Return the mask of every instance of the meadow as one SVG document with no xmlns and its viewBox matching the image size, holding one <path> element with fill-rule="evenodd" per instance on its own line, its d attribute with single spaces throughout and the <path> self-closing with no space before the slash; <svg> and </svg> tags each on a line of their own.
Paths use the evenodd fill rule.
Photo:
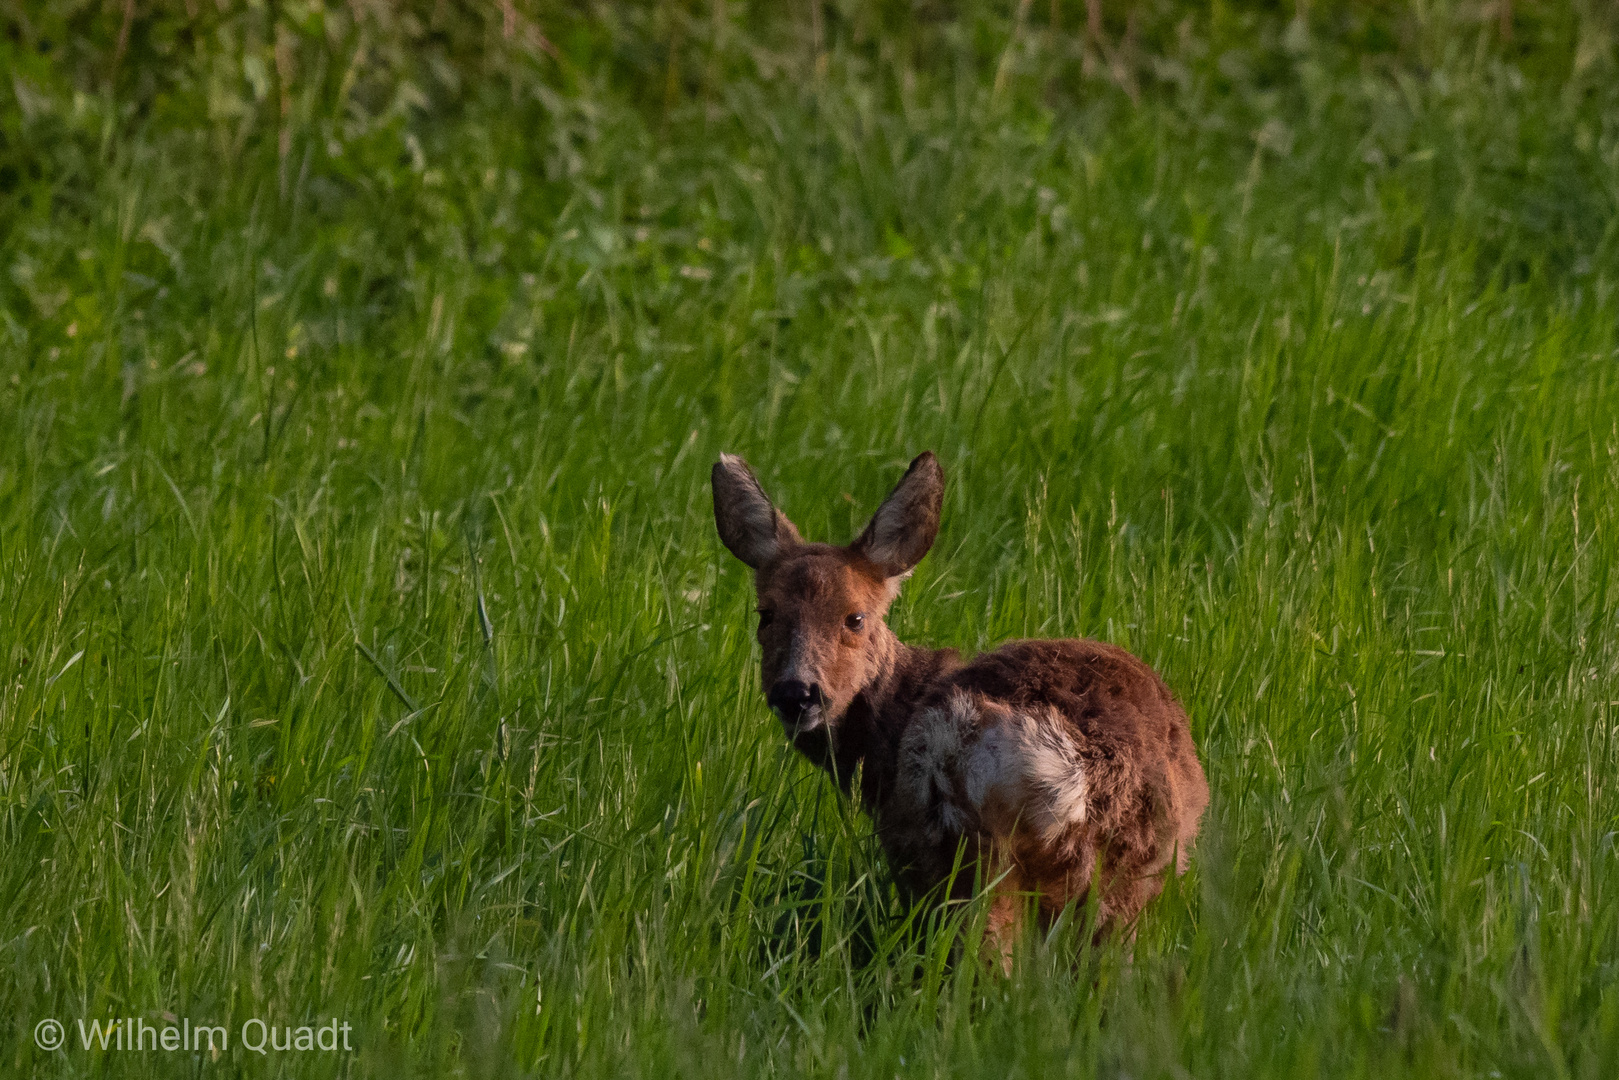
<svg viewBox="0 0 1619 1080">
<path fill-rule="evenodd" d="M 11 1076 L 1609 1077 L 1619 1074 L 1619 17 L 1612 4 L 1242 4 L 1042 5 L 613 5 L 211 4 L 160 12 L 52 1 L 0 12 L 0 765 L 0 1070 Z M 1085 911 L 1025 943 L 1010 978 L 971 961 L 982 910 L 902 906 L 865 818 L 786 746 L 759 693 L 751 582 L 715 537 L 707 472 L 721 451 L 741 453 L 809 538 L 847 541 L 920 450 L 936 451 L 949 477 L 943 531 L 891 616 L 902 639 L 976 651 L 1019 636 L 1088 636 L 1123 644 L 1159 669 L 1189 710 L 1213 794 L 1193 868 L 1148 909 L 1132 951 L 1086 947 Z M 228 1027 L 224 1052 L 84 1050 L 75 1021 L 121 1017 Z M 317 1024 L 351 1023 L 354 1052 L 255 1052 L 240 1045 L 242 1023 Z M 44 1018 L 67 1026 L 62 1050 L 35 1045 Z"/>
</svg>

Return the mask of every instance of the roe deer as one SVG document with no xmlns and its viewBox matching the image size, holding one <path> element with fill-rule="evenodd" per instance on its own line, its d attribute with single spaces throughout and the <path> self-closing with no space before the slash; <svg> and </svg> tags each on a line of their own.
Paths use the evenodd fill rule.
<svg viewBox="0 0 1619 1080">
<path fill-rule="evenodd" d="M 900 642 L 883 620 L 902 583 L 929 550 L 939 527 L 945 476 L 933 453 L 921 454 L 854 543 L 842 547 L 804 541 L 740 457 L 724 454 L 711 471 L 717 529 L 726 548 L 755 571 L 763 686 L 795 749 L 832 774 L 846 793 L 860 765 L 862 805 L 874 818 L 879 836 L 901 890 L 915 898 L 940 885 L 953 898 L 969 896 L 976 880 L 994 887 L 986 946 L 1007 964 L 1028 893 L 1037 894 L 1042 923 L 1097 888 L 1098 936 L 1113 925 L 1129 929 L 1142 906 L 1160 891 L 1168 864 L 1183 872 L 1210 794 L 1182 707 L 1152 668 L 1117 646 L 1088 640 L 1015 641 L 964 663 L 954 650 L 918 648 Z"/>
</svg>

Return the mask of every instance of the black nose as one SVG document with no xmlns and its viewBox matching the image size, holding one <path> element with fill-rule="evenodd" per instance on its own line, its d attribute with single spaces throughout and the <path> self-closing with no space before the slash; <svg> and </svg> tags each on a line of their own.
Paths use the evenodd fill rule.
<svg viewBox="0 0 1619 1080">
<path fill-rule="evenodd" d="M 767 704 L 785 719 L 796 720 L 806 711 L 819 701 L 819 689 L 796 680 L 782 680 L 773 685 L 767 695 Z"/>
</svg>

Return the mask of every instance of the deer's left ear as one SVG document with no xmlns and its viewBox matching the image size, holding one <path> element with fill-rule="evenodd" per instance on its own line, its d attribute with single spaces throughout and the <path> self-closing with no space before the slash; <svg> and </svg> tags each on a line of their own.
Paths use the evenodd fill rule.
<svg viewBox="0 0 1619 1080">
<path fill-rule="evenodd" d="M 723 453 L 711 472 L 716 525 L 723 543 L 741 561 L 755 570 L 775 560 L 785 551 L 800 543 L 799 533 L 787 517 L 774 507 L 745 461 L 737 456 Z"/>
<path fill-rule="evenodd" d="M 911 463 L 904 477 L 880 507 L 861 535 L 850 547 L 853 551 L 877 567 L 886 579 L 895 580 L 909 574 L 928 552 L 938 533 L 945 484 L 943 470 L 933 452 L 924 452 Z"/>
</svg>

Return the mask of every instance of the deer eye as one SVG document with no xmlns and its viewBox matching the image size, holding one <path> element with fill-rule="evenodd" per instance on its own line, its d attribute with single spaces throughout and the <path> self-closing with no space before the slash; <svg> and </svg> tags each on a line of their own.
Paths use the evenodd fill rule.
<svg viewBox="0 0 1619 1080">
<path fill-rule="evenodd" d="M 759 627 L 762 629 L 770 625 L 774 616 L 774 611 L 767 609 L 759 609 L 757 613 L 759 617 Z"/>
<path fill-rule="evenodd" d="M 854 613 L 847 616 L 845 620 L 845 624 L 846 628 L 853 632 L 859 632 L 863 627 L 865 616 L 863 613 Z"/>
</svg>

